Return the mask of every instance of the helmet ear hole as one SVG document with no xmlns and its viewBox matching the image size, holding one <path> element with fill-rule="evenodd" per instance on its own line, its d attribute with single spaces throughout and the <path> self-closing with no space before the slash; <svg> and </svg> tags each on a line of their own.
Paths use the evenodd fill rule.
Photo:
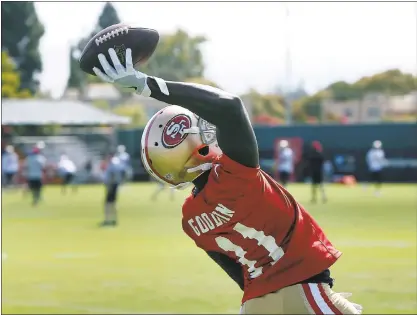
<svg viewBox="0 0 417 315">
<path fill-rule="evenodd" d="M 199 149 L 198 152 L 199 154 L 203 156 L 207 156 L 209 153 L 209 146 L 205 146 L 205 147 Z"/>
</svg>

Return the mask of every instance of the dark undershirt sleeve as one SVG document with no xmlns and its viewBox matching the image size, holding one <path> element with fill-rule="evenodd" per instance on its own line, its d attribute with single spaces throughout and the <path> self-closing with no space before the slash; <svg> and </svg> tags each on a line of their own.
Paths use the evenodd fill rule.
<svg viewBox="0 0 417 315">
<path fill-rule="evenodd" d="M 244 280 L 242 266 L 232 259 L 221 253 L 208 251 L 206 252 L 228 275 L 238 284 L 242 291 L 244 290 Z"/>
<path fill-rule="evenodd" d="M 216 126 L 217 138 L 219 146 L 226 155 L 233 160 L 247 167 L 258 167 L 259 163 L 259 158 L 257 141 L 245 107 L 239 97 L 218 89 L 203 85 L 197 84 L 165 81 L 169 91 L 169 95 L 162 93 L 154 78 L 148 76 L 147 83 L 151 91 L 151 97 L 160 101 L 173 105 L 181 106 L 191 111 L 210 123 Z"/>
</svg>

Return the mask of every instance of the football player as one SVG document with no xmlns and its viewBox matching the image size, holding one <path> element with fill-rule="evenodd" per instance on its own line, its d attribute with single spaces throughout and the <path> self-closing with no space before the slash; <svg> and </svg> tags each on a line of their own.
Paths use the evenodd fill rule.
<svg viewBox="0 0 417 315">
<path fill-rule="evenodd" d="M 68 185 L 72 185 L 74 181 L 74 177 L 77 170 L 76 166 L 72 160 L 66 155 L 62 154 L 58 163 L 57 168 L 58 175 L 60 176 L 62 180 L 61 193 L 64 194 L 66 193 L 66 189 Z M 73 186 L 73 192 L 77 191 L 76 190 L 76 186 L 74 184 Z"/>
<path fill-rule="evenodd" d="M 311 176 L 312 197 L 311 202 L 316 204 L 317 200 L 317 189 L 319 186 L 320 190 L 323 204 L 327 202 L 327 197 L 325 191 L 323 180 L 323 171 L 324 173 L 323 167 L 325 159 L 323 153 L 323 147 L 319 141 L 312 141 L 311 148 L 307 158 L 308 160 L 309 171 Z"/>
<path fill-rule="evenodd" d="M 293 162 L 293 151 L 289 146 L 289 144 L 287 140 L 281 140 L 279 143 L 279 155 L 277 163 L 278 165 L 279 179 L 281 183 L 284 187 L 286 187 L 290 178 L 290 177 L 293 172 L 294 163 Z"/>
<path fill-rule="evenodd" d="M 13 187 L 15 184 L 16 174 L 18 173 L 19 169 L 19 158 L 13 146 L 11 145 L 7 145 L 5 151 L 4 155 L 2 157 L 2 171 L 5 177 L 5 187 Z"/>
<path fill-rule="evenodd" d="M 42 193 L 43 181 L 43 177 L 46 165 L 46 158 L 42 155 L 40 145 L 35 145 L 30 153 L 26 158 L 24 162 L 23 168 L 23 172 L 27 181 L 29 190 L 32 192 L 32 205 L 35 206 L 40 202 Z"/>
<path fill-rule="evenodd" d="M 157 180 L 177 188 L 183 188 L 193 184 L 192 194 L 184 202 L 182 225 L 185 233 L 235 280 L 243 291 L 241 314 L 360 314 L 361 307 L 350 302 L 343 296 L 332 291 L 333 282 L 329 268 L 340 258 L 341 252 L 335 249 L 315 220 L 294 197 L 260 168 L 257 141 L 246 110 L 239 97 L 215 88 L 191 83 L 170 82 L 159 78 L 149 76 L 134 69 L 131 49 L 126 49 L 126 64 L 122 65 L 113 49 L 108 49 L 113 67 L 102 53 L 98 57 L 104 72 L 94 67 L 95 74 L 104 81 L 135 89 L 137 94 L 171 104 L 180 104 L 163 108 L 152 117 L 145 127 L 141 142 L 141 155 L 145 168 Z"/>
<path fill-rule="evenodd" d="M 117 155 L 118 154 L 112 154 L 109 158 L 104 174 L 104 182 L 106 189 L 106 193 L 104 211 L 105 216 L 104 221 L 99 225 L 103 227 L 112 226 L 117 226 L 117 210 L 116 205 L 119 187 L 122 183 L 124 179 L 125 167 L 123 163 Z"/>
<path fill-rule="evenodd" d="M 123 182 L 125 182 L 129 179 L 132 172 L 131 171 L 131 165 L 130 156 L 126 151 L 126 149 L 124 145 L 120 145 L 118 146 L 117 147 L 117 156 L 121 162 L 124 168 L 122 176 L 123 176 Z"/>
<path fill-rule="evenodd" d="M 366 157 L 366 161 L 368 166 L 371 181 L 375 184 L 375 196 L 379 196 L 381 192 L 382 178 L 382 172 L 386 162 L 385 154 L 382 148 L 382 141 L 377 140 L 372 143 L 372 146 L 367 153 Z"/>
</svg>

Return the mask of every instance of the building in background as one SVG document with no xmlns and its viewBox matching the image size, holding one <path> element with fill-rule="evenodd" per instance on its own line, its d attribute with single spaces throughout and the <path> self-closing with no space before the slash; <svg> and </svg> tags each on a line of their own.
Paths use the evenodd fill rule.
<svg viewBox="0 0 417 315">
<path fill-rule="evenodd" d="M 99 101 L 106 101 L 112 107 L 116 106 L 120 103 L 123 98 L 121 94 L 117 88 L 112 84 L 95 83 L 91 83 L 86 85 L 82 92 L 81 90 L 74 88 L 70 88 L 66 89 L 62 97 L 64 99 L 77 100 L 90 102 Z"/>
<path fill-rule="evenodd" d="M 338 101 L 328 100 L 324 101 L 322 105 L 325 113 L 328 113 L 343 118 L 346 123 L 377 123 L 383 121 L 385 118 L 390 117 L 394 118 L 405 115 L 413 115 L 417 114 L 417 90 L 409 94 L 398 96 L 388 96 L 381 94 L 368 94 L 362 100 Z"/>
</svg>

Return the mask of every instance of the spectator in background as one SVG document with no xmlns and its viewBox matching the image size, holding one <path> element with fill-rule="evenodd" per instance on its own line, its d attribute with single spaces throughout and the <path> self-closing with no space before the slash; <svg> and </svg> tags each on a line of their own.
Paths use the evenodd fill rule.
<svg viewBox="0 0 417 315">
<path fill-rule="evenodd" d="M 291 174 L 292 175 L 294 167 L 294 156 L 293 151 L 289 146 L 289 144 L 287 140 L 281 140 L 279 144 L 279 153 L 277 162 L 278 166 L 278 167 L 275 168 L 278 169 L 280 183 L 285 187 L 287 187 Z"/>
<path fill-rule="evenodd" d="M 375 183 L 375 195 L 378 196 L 381 194 L 382 178 L 382 173 L 383 169 L 386 164 L 386 160 L 384 151 L 382 148 L 382 142 L 378 140 L 373 142 L 371 149 L 367 153 L 366 157 L 366 161 L 368 166 L 370 177 L 371 182 Z"/>
<path fill-rule="evenodd" d="M 10 145 L 6 146 L 5 151 L 2 158 L 2 172 L 4 175 L 5 183 L 4 187 L 13 187 L 15 183 L 15 177 L 19 170 L 19 158 L 15 151 L 13 145 Z"/>
<path fill-rule="evenodd" d="M 311 202 L 316 204 L 317 200 L 317 188 L 320 188 L 323 203 L 327 202 L 327 198 L 324 187 L 323 182 L 323 168 L 324 158 L 322 144 L 318 141 L 313 141 L 312 144 L 311 149 L 308 155 L 307 154 L 309 172 L 311 177 L 312 189 L 312 197 Z"/>
<path fill-rule="evenodd" d="M 45 157 L 41 154 L 39 146 L 35 146 L 30 154 L 26 158 L 24 164 L 24 173 L 28 183 L 28 187 L 32 194 L 32 205 L 35 206 L 38 204 L 41 199 L 42 187 L 42 181 L 44 169 L 45 169 L 46 161 Z"/>
<path fill-rule="evenodd" d="M 110 156 L 104 175 L 104 181 L 106 188 L 106 195 L 104 211 L 105 217 L 104 221 L 101 224 L 101 226 L 117 226 L 117 211 L 116 206 L 118 191 L 119 187 L 123 180 L 124 166 L 117 154 Z"/>
<path fill-rule="evenodd" d="M 124 170 L 123 171 L 123 181 L 127 181 L 131 176 L 131 169 L 130 156 L 126 151 L 126 149 L 124 145 L 119 145 L 117 148 L 117 156 L 122 164 Z"/>
<path fill-rule="evenodd" d="M 86 175 L 86 179 L 85 177 L 84 182 L 90 182 L 92 180 L 93 176 L 93 163 L 92 159 L 88 159 L 84 166 L 85 173 Z"/>
<path fill-rule="evenodd" d="M 62 186 L 61 191 L 64 195 L 66 193 L 66 189 L 68 185 L 73 185 L 73 192 L 76 191 L 76 186 L 74 185 L 73 184 L 76 171 L 76 167 L 73 161 L 69 159 L 67 155 L 63 154 L 60 158 L 57 169 L 58 173 L 62 180 Z"/>
<path fill-rule="evenodd" d="M 324 181 L 327 182 L 332 182 L 333 180 L 334 168 L 332 163 L 330 160 L 326 160 L 323 165 L 323 169 Z"/>
</svg>

